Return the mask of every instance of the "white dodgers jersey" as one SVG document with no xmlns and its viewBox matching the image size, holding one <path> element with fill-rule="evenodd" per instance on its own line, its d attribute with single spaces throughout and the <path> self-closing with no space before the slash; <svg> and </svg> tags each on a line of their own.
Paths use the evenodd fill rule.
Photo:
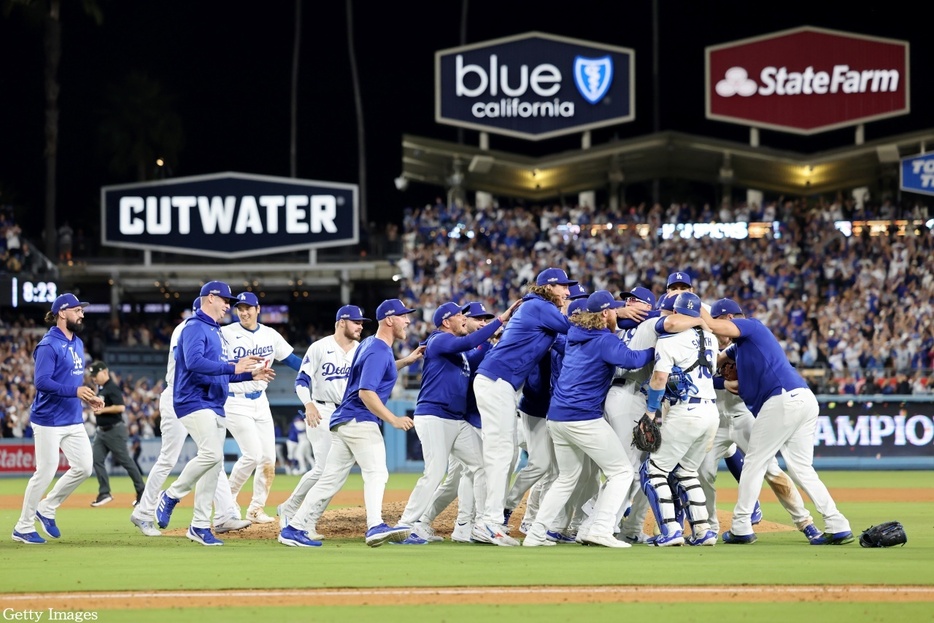
<svg viewBox="0 0 934 623">
<path fill-rule="evenodd" d="M 712 379 L 719 351 L 717 339 L 712 332 L 703 331 L 703 349 L 699 349 L 699 338 L 697 329 L 690 329 L 677 333 L 660 336 L 656 345 L 656 358 L 654 371 L 670 373 L 674 366 L 678 366 L 682 371 L 686 371 L 699 361 L 699 350 L 703 350 L 707 361 L 713 367 L 709 368 L 697 364 L 687 375 L 692 383 L 697 387 L 697 393 L 691 392 L 691 396 L 704 399 L 716 399 L 716 394 Z"/>
<path fill-rule="evenodd" d="M 221 335 L 225 351 L 233 363 L 247 356 L 260 356 L 263 360 L 259 366 L 270 367 L 273 361 L 280 361 L 289 357 L 293 353 L 293 348 L 276 330 L 258 323 L 257 329 L 253 331 L 246 330 L 240 323 L 232 323 L 221 328 Z M 229 388 L 230 393 L 250 393 L 258 391 L 264 391 L 268 385 L 267 381 L 252 380 L 236 383 L 230 383 Z"/>
</svg>

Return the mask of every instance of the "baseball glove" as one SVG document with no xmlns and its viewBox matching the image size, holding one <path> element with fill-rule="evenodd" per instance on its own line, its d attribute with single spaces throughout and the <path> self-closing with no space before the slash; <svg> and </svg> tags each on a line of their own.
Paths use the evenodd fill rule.
<svg viewBox="0 0 934 623">
<path fill-rule="evenodd" d="M 718 373 L 724 380 L 728 381 L 737 380 L 737 374 L 735 364 L 734 362 L 728 360 L 722 364 L 718 371 Z"/>
<path fill-rule="evenodd" d="M 643 414 L 640 420 L 637 421 L 633 429 L 633 440 L 632 445 L 644 452 L 654 453 L 659 449 L 661 442 L 661 433 L 658 421 L 647 414 Z"/>
<path fill-rule="evenodd" d="M 907 544 L 907 537 L 903 525 L 897 521 L 890 521 L 878 525 L 872 526 L 864 531 L 860 534 L 859 542 L 862 547 L 870 548 L 889 547 Z"/>
</svg>

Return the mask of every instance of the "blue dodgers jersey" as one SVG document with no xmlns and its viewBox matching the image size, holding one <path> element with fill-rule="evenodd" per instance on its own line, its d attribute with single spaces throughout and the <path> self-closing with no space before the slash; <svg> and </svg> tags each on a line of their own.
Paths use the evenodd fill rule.
<svg viewBox="0 0 934 623">
<path fill-rule="evenodd" d="M 181 418 L 200 410 L 210 410 L 221 417 L 225 415 L 224 409 L 230 381 L 250 380 L 251 373 L 234 375 L 236 364 L 228 361 L 229 354 L 217 322 L 199 309 L 187 322 L 184 329 L 180 334 L 175 353 L 176 364 L 173 388 L 173 404 L 177 417 Z"/>
<path fill-rule="evenodd" d="M 364 405 L 358 394 L 361 389 L 375 391 L 382 403 L 386 403 L 397 380 L 397 373 L 394 354 L 391 347 L 374 335 L 363 340 L 355 352 L 344 398 L 332 415 L 330 421 L 331 429 L 350 421 L 379 423 L 381 420 Z"/>
<path fill-rule="evenodd" d="M 609 329 L 586 329 L 573 325 L 569 332 L 562 367 L 555 386 L 547 419 L 555 421 L 583 421 L 603 418 L 603 406 L 617 366 L 628 369 L 641 368 L 654 358 L 654 349 L 631 350 Z"/>
<path fill-rule="evenodd" d="M 735 359 L 740 395 L 752 413 L 757 416 L 765 401 L 785 390 L 790 390 L 808 387 L 806 382 L 790 363 L 785 353 L 771 331 L 758 320 L 733 318 L 732 321 L 740 331 L 741 337 L 733 339 L 734 345 L 727 349 L 727 353 Z"/>
<path fill-rule="evenodd" d="M 462 419 L 466 416 L 468 392 L 471 368 L 467 355 L 496 332 L 501 324 L 495 321 L 468 335 L 459 337 L 443 331 L 435 331 L 427 338 L 424 356 L 420 391 L 418 393 L 414 415 L 431 415 L 447 419 Z"/>
<path fill-rule="evenodd" d="M 75 336 L 69 341 L 58 327 L 52 327 L 37 345 L 33 353 L 35 363 L 34 382 L 36 389 L 36 396 L 30 411 L 30 421 L 41 426 L 68 426 L 83 423 L 83 407 L 81 401 L 77 396 L 77 388 L 84 384 L 84 349 L 82 340 Z"/>
<path fill-rule="evenodd" d="M 528 294 L 523 298 L 523 302 L 506 325 L 501 339 L 485 358 L 477 373 L 493 380 L 504 379 L 517 389 L 524 383 L 532 368 L 552 345 L 558 334 L 566 334 L 570 326 L 569 321 L 554 304 L 535 294 Z"/>
</svg>

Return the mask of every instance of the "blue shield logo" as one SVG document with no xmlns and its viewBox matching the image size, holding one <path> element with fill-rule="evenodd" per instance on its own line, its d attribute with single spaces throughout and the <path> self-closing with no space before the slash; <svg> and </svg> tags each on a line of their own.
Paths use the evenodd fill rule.
<svg viewBox="0 0 934 623">
<path fill-rule="evenodd" d="M 576 87 L 582 96 L 591 104 L 596 104 L 606 95 L 612 83 L 613 75 L 613 63 L 610 55 L 599 58 L 588 58 L 580 56 L 575 56 L 573 73 Z"/>
</svg>

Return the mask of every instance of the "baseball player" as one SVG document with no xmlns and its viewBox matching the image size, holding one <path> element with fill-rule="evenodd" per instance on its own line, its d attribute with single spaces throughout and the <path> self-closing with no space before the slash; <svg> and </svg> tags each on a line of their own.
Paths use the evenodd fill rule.
<svg viewBox="0 0 934 623">
<path fill-rule="evenodd" d="M 682 528 L 675 517 L 674 496 L 678 496 L 687 512 L 694 533 L 687 541 L 690 545 L 713 546 L 717 540 L 717 533 L 710 530 L 706 501 L 697 478 L 697 470 L 713 440 L 719 421 L 712 378 L 719 349 L 713 333 L 696 327 L 692 330 L 660 336 L 657 343 L 655 367 L 648 387 L 645 413 L 654 418 L 668 387 L 677 382 L 676 399 L 666 414 L 660 448 L 648 457 L 640 470 L 640 482 L 655 516 L 660 533 L 646 544 L 662 547 L 685 544 Z M 702 306 L 697 294 L 683 292 L 673 299 L 673 313 L 699 319 Z M 675 492 L 669 482 L 669 473 L 675 479 Z"/>
<path fill-rule="evenodd" d="M 486 499 L 486 480 L 483 470 L 481 445 L 466 417 L 468 386 L 471 368 L 469 357 L 477 354 L 476 347 L 490 339 L 507 321 L 521 300 L 487 325 L 471 334 L 468 329 L 465 313 L 470 308 L 450 301 L 440 305 L 434 313 L 433 320 L 437 329 L 426 339 L 421 386 L 414 411 L 414 427 L 421 443 L 424 457 L 424 473 L 415 485 L 399 522 L 401 526 L 412 528 L 412 533 L 402 544 L 425 544 L 430 536 L 429 527 L 418 522 L 429 507 L 434 494 L 444 477 L 449 458 L 453 456 L 463 463 L 474 486 L 474 499 Z"/>
<path fill-rule="evenodd" d="M 262 365 L 263 358 L 250 354 L 232 364 L 230 347 L 223 338 L 219 321 L 227 312 L 232 301 L 236 301 L 226 283 L 212 280 L 201 288 L 201 308 L 187 322 L 180 334 L 175 353 L 176 361 L 173 402 L 174 412 L 198 447 L 198 454 L 186 464 L 178 478 L 161 496 L 156 511 L 157 523 L 161 529 L 168 526 L 174 509 L 180 499 L 195 489 L 194 514 L 186 536 L 194 542 L 207 546 L 224 545 L 212 533 L 210 527 L 211 507 L 223 461 L 223 444 L 225 436 L 224 407 L 230 383 L 251 380 L 268 381 L 274 379 L 275 371 Z"/>
<path fill-rule="evenodd" d="M 155 527 L 153 519 L 155 514 L 161 489 L 171 471 L 176 464 L 182 451 L 188 432 L 175 415 L 174 404 L 175 355 L 180 335 L 188 319 L 184 319 L 174 330 L 170 338 L 165 387 L 159 398 L 161 442 L 160 452 L 147 477 L 143 493 L 130 516 L 131 523 L 137 527 L 143 535 L 151 537 L 161 536 L 161 532 Z M 218 468 L 218 479 L 214 495 L 215 514 L 213 526 L 215 533 L 225 533 L 250 527 L 251 522 L 241 519 L 235 505 L 225 471 L 222 465 Z M 193 301 L 192 314 L 201 308 L 201 296 Z"/>
<path fill-rule="evenodd" d="M 353 359 L 360 342 L 364 323 L 371 320 L 364 317 L 362 309 L 355 305 L 344 305 L 336 313 L 334 333 L 318 340 L 309 346 L 295 381 L 295 393 L 304 406 L 306 422 L 306 438 L 310 441 L 315 461 L 313 469 L 304 474 L 287 500 L 277 508 L 281 529 L 288 525 L 290 519 L 298 510 L 310 490 L 319 480 L 324 470 L 332 442 L 330 426 L 331 416 L 344 397 Z M 325 500 L 311 512 L 305 526 L 309 539 L 317 541 L 325 538 L 316 531 L 317 520 L 326 507 L 329 500 Z"/>
<path fill-rule="evenodd" d="M 35 363 L 34 381 L 36 396 L 30 411 L 30 419 L 34 432 L 35 471 L 26 486 L 21 515 L 12 532 L 12 540 L 27 544 L 42 544 L 46 542 L 36 531 L 34 525 L 37 520 L 46 536 L 57 539 L 62 536 L 55 519 L 57 509 L 78 486 L 92 474 L 93 459 L 91 443 L 83 423 L 82 400 L 98 412 L 105 403 L 90 387 L 84 385 L 84 345 L 78 334 L 83 329 L 84 309 L 89 303 L 80 301 L 74 294 L 66 293 L 56 298 L 44 319 L 51 327 L 32 353 Z M 47 495 L 43 497 L 59 466 L 59 450 L 63 451 L 70 467 Z"/>
<path fill-rule="evenodd" d="M 629 543 L 617 540 L 613 534 L 616 515 L 633 480 L 633 471 L 620 442 L 603 416 L 603 404 L 617 366 L 628 368 L 639 368 L 649 362 L 654 354 L 652 350 L 632 351 L 615 336 L 614 332 L 618 318 L 616 310 L 626 304 L 615 299 L 609 291 L 599 290 L 588 296 L 585 311 L 572 315 L 561 372 L 557 380 L 547 418 L 547 425 L 554 443 L 558 477 L 546 492 L 531 528 L 522 546 L 541 546 L 553 543 L 547 537 L 547 531 L 578 485 L 585 456 L 593 460 L 603 473 L 605 481 L 593 510 L 594 520 L 589 532 L 582 540 L 588 544 L 617 548 L 631 547 Z"/>
<path fill-rule="evenodd" d="M 224 409 L 226 417 L 225 424 L 240 447 L 241 455 L 232 468 L 229 478 L 232 496 L 235 500 L 250 474 L 255 471 L 253 493 L 245 518 L 254 523 L 270 523 L 276 520 L 267 515 L 264 508 L 275 476 L 276 450 L 274 425 L 266 391 L 267 381 L 251 380 L 230 384 Z M 251 292 L 242 292 L 236 296 L 235 310 L 240 322 L 224 326 L 221 331 L 231 351 L 232 359 L 238 360 L 248 355 L 259 356 L 263 366 L 270 367 L 274 360 L 281 361 L 296 371 L 300 369 L 301 361 L 286 340 L 275 330 L 258 322 L 261 307 L 257 296 Z"/>
<path fill-rule="evenodd" d="M 743 468 L 745 454 L 754 421 L 754 417 L 740 397 L 724 388 L 724 377 L 715 374 L 714 383 L 717 395 L 717 405 L 720 416 L 720 424 L 712 446 L 698 471 L 699 479 L 706 496 L 711 529 L 719 534 L 719 523 L 716 513 L 716 494 L 715 483 L 719 461 L 722 457 L 731 473 L 738 482 Z M 813 525 L 813 520 L 792 480 L 780 467 L 775 457 L 768 465 L 765 479 L 781 504 L 793 518 L 798 529 L 815 537 L 820 532 Z M 732 299 L 721 299 L 714 303 L 710 311 L 712 317 L 717 318 L 741 307 Z M 751 525 L 761 522 L 762 514 L 758 501 L 751 516 Z M 729 338 L 717 336 L 721 351 L 731 344 Z"/>
<path fill-rule="evenodd" d="M 380 304 L 375 315 L 380 327 L 375 334 L 362 341 L 353 359 L 343 400 L 331 417 L 332 444 L 321 478 L 308 492 L 299 508 L 279 534 L 278 541 L 287 546 L 310 547 L 320 546 L 322 541 L 309 538 L 305 523 L 311 512 L 320 504 L 330 499 L 342 486 L 355 462 L 360 466 L 364 484 L 364 497 L 367 516 L 366 544 L 375 548 L 389 541 L 400 542 L 409 536 L 410 529 L 398 526 L 390 528 L 382 519 L 383 494 L 388 477 L 384 441 L 378 425 L 379 419 L 401 430 L 410 430 L 414 424 L 411 418 L 396 416 L 385 406 L 397 379 L 397 369 L 419 360 L 425 350 L 421 346 L 404 359 L 395 360 L 392 349 L 394 343 L 405 338 L 410 319 L 408 315 L 415 311 L 406 307 L 400 299 L 389 299 Z M 318 420 L 312 419 L 308 424 L 318 426 Z"/>
<path fill-rule="evenodd" d="M 757 538 L 752 527 L 751 518 L 768 465 L 779 450 L 795 483 L 807 494 L 823 517 L 826 530 L 821 534 L 812 523 L 802 529 L 812 545 L 841 545 L 855 541 L 848 520 L 839 512 L 831 495 L 813 468 L 814 431 L 819 413 L 817 400 L 805 381 L 791 365 L 781 346 L 770 330 L 756 319 L 746 318 L 741 308 L 733 302 L 719 309 L 722 313 L 715 320 L 707 310 L 702 310 L 703 319 L 715 334 L 730 338 L 733 342 L 721 355 L 720 364 L 727 359 L 735 361 L 738 380 L 725 382 L 726 388 L 739 394 L 756 419 L 752 427 L 730 530 L 723 534 L 724 544 L 752 544 Z"/>
<path fill-rule="evenodd" d="M 479 520 L 473 529 L 472 536 L 475 541 L 515 547 L 519 543 L 503 530 L 505 498 L 513 464 L 516 441 L 518 390 L 527 378 L 531 369 L 549 349 L 559 333 L 566 334 L 570 326 L 567 317 L 560 311 L 565 307 L 569 291 L 568 286 L 578 284 L 559 268 L 549 268 L 540 272 L 499 341 L 481 363 L 474 381 L 474 389 L 483 424 L 483 448 L 484 468 L 487 478 L 487 497 Z"/>
<path fill-rule="evenodd" d="M 314 462 L 311 443 L 306 434 L 307 426 L 305 420 L 304 411 L 299 411 L 293 418 L 290 426 L 286 443 L 287 453 L 287 459 L 289 463 L 289 474 L 294 475 L 303 475 L 314 467 Z"/>
</svg>

